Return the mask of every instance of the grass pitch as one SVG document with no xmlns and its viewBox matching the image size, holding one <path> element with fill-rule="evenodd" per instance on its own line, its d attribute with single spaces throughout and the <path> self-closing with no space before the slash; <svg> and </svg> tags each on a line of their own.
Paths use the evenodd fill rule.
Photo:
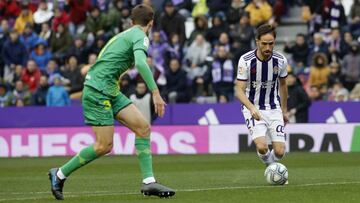
<svg viewBox="0 0 360 203">
<path fill-rule="evenodd" d="M 193 155 L 153 156 L 154 168 L 158 181 L 177 190 L 177 194 L 172 199 L 160 199 L 156 197 L 144 197 L 139 193 L 141 180 L 138 164 L 135 156 L 112 156 L 104 157 L 75 172 L 65 183 L 64 192 L 66 202 L 84 203 L 135 202 L 147 203 L 156 202 L 185 203 L 192 202 L 196 203 L 245 202 L 360 202 L 360 153 L 289 153 L 282 162 L 289 168 L 289 186 L 268 186 L 263 175 L 265 167 L 258 159 L 255 153 L 243 153 L 231 155 Z M 50 185 L 47 174 L 48 169 L 62 164 L 67 161 L 70 157 L 58 157 L 54 158 L 26 158 L 0 159 L 0 202 L 21 202 L 32 203 L 55 202 L 50 192 Z"/>
</svg>

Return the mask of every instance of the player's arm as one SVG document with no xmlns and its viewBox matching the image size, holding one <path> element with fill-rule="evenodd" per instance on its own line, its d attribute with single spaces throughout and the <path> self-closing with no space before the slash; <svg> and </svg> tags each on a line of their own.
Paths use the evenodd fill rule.
<svg viewBox="0 0 360 203">
<path fill-rule="evenodd" d="M 286 59 L 286 57 L 281 66 L 281 68 L 279 76 L 279 89 L 281 101 L 281 107 L 283 114 L 284 122 L 285 124 L 288 122 L 287 111 L 287 106 L 288 92 L 288 88 L 286 82 L 286 78 L 288 74 L 287 69 L 288 64 Z"/>
<path fill-rule="evenodd" d="M 156 113 L 162 118 L 165 112 L 165 105 L 166 105 L 162 98 L 161 98 L 159 90 L 154 80 L 153 75 L 146 61 L 146 55 L 144 51 L 145 50 L 135 50 L 134 53 L 135 61 L 135 65 L 148 87 L 152 94 L 155 110 Z"/>
<path fill-rule="evenodd" d="M 279 89 L 281 101 L 281 108 L 284 115 L 286 114 L 287 110 L 287 104 L 288 94 L 288 90 L 286 82 L 286 78 L 279 78 Z"/>
<path fill-rule="evenodd" d="M 235 95 L 246 108 L 250 111 L 253 118 L 257 120 L 260 120 L 261 116 L 260 117 L 260 113 L 256 108 L 250 101 L 247 97 L 245 93 L 248 82 L 249 74 L 246 63 L 242 57 L 241 56 L 238 63 L 237 80 L 235 84 Z"/>
<path fill-rule="evenodd" d="M 261 117 L 259 112 L 256 108 L 250 101 L 247 97 L 245 93 L 245 92 L 247 85 L 247 81 L 241 80 L 237 80 L 235 86 L 235 95 L 246 108 L 250 110 L 252 117 L 257 120 L 260 120 Z"/>
</svg>

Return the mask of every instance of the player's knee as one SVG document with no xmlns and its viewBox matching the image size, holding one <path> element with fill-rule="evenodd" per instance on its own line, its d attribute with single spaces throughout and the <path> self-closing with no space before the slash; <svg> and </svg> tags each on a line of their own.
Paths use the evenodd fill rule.
<svg viewBox="0 0 360 203">
<path fill-rule="evenodd" d="M 150 124 L 146 122 L 144 122 L 138 126 L 135 130 L 135 134 L 138 136 L 143 137 L 148 137 L 150 134 Z"/>
<path fill-rule="evenodd" d="M 94 149 L 97 155 L 101 156 L 106 154 L 110 153 L 113 147 L 113 143 L 111 142 L 107 143 L 96 144 L 94 145 Z"/>
<path fill-rule="evenodd" d="M 256 147 L 257 147 L 257 151 L 261 154 L 266 154 L 268 152 L 268 148 L 267 144 L 259 143 L 261 144 L 257 144 Z"/>
<path fill-rule="evenodd" d="M 274 149 L 274 153 L 277 158 L 281 159 L 285 154 L 285 147 L 280 147 L 282 148 L 278 148 Z"/>
</svg>

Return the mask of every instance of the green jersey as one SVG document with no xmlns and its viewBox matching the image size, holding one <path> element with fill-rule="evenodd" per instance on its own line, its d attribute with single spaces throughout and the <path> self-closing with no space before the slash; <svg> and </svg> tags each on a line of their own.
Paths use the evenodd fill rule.
<svg viewBox="0 0 360 203">
<path fill-rule="evenodd" d="M 145 33 L 137 26 L 133 26 L 133 27 L 123 32 L 118 34 L 111 39 L 109 41 L 101 51 L 96 62 L 90 69 L 86 76 L 84 84 L 100 91 L 107 95 L 113 96 L 117 96 L 119 93 L 119 77 L 131 67 L 135 64 L 135 57 L 134 53 L 138 50 L 142 52 L 146 53 L 149 46 L 149 40 Z M 137 67 L 142 76 L 151 74 L 151 79 L 146 80 L 146 78 L 143 78 L 149 87 L 149 83 L 155 84 L 153 80 L 152 75 L 146 63 L 142 66 L 145 66 L 146 71 L 141 71 L 139 67 Z"/>
</svg>

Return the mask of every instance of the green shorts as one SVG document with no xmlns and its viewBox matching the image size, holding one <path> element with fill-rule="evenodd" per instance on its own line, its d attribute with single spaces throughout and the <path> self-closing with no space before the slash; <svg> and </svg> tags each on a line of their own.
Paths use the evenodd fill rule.
<svg viewBox="0 0 360 203">
<path fill-rule="evenodd" d="M 114 118 L 118 112 L 130 104 L 132 103 L 126 96 L 121 93 L 115 97 L 110 96 L 106 95 L 99 91 L 93 88 L 88 86 L 84 86 L 82 100 L 83 111 L 85 119 L 85 124 L 93 126 L 107 126 L 114 125 Z"/>
</svg>

